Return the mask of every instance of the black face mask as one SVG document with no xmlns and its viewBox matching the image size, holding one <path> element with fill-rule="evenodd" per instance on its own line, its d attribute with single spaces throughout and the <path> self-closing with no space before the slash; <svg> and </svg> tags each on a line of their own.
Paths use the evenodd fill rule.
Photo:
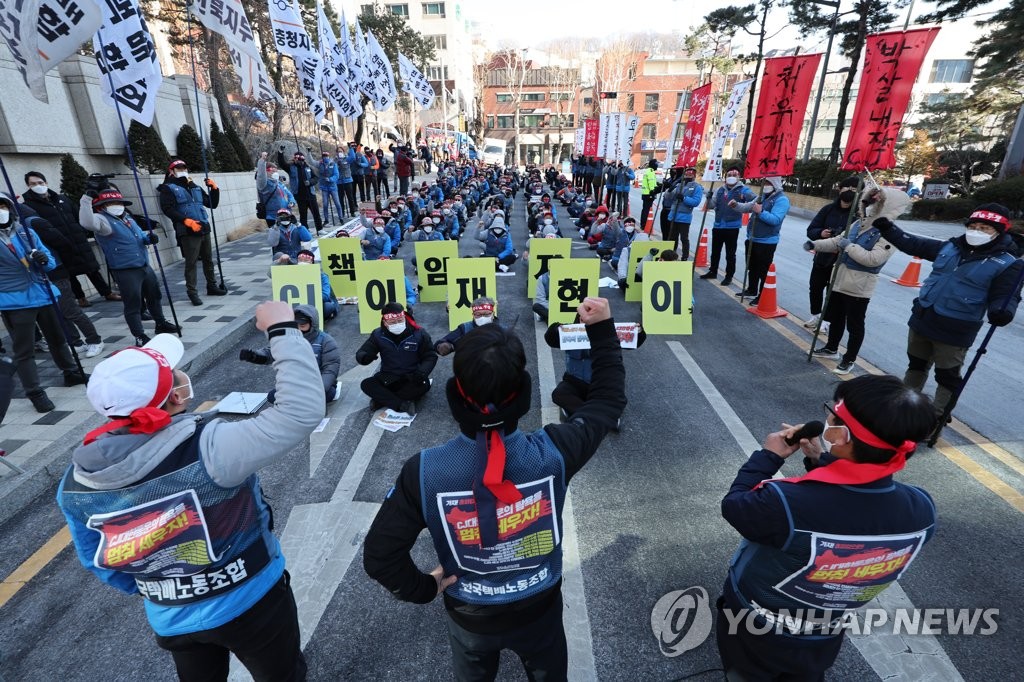
<svg viewBox="0 0 1024 682">
<path fill-rule="evenodd" d="M 853 189 L 840 192 L 839 197 L 840 201 L 847 203 L 852 203 L 856 197 L 856 193 Z"/>
</svg>

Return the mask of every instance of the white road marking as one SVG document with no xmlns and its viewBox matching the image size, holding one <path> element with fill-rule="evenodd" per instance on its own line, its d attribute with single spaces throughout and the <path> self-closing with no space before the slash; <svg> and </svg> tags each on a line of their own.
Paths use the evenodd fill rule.
<svg viewBox="0 0 1024 682">
<path fill-rule="evenodd" d="M 374 369 L 372 365 L 356 365 L 338 378 L 342 381 L 341 395 L 339 399 L 329 405 L 327 411 L 330 421 L 323 431 L 311 434 L 309 458 L 310 478 L 314 476 L 328 449 L 333 442 L 344 425 L 348 416 L 367 407 L 367 399 L 359 387 L 361 380 L 371 375 Z"/>
<path fill-rule="evenodd" d="M 848 638 L 881 679 L 908 679 L 958 682 L 963 679 L 936 638 L 930 635 L 905 636 L 882 632 L 880 628 L 868 634 L 853 634 Z M 692 357 L 679 341 L 668 341 L 667 344 L 733 436 L 742 452 L 751 453 L 760 449 L 760 445 L 739 417 Z M 913 609 L 914 605 L 899 583 L 895 583 L 866 605 L 865 609 L 886 609 L 889 613 L 889 623 L 894 622 L 893 609 Z"/>
</svg>

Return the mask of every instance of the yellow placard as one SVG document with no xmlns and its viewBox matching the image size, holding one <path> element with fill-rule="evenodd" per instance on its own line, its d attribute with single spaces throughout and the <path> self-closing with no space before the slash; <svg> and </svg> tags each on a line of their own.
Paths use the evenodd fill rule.
<svg viewBox="0 0 1024 682">
<path fill-rule="evenodd" d="M 497 301 L 497 294 L 495 270 L 495 262 L 493 258 L 456 258 L 448 261 L 448 285 L 449 321 L 450 329 L 454 329 L 460 324 L 472 320 L 472 300 L 482 296 L 487 296 Z"/>
<path fill-rule="evenodd" d="M 577 310 L 583 299 L 589 296 L 599 296 L 598 289 L 600 260 L 595 258 L 554 259 L 550 264 L 549 305 L 549 323 L 571 323 L 575 321 Z"/>
<path fill-rule="evenodd" d="M 362 260 L 362 253 L 360 244 L 358 239 L 350 237 L 324 238 L 318 240 L 318 244 L 321 266 L 323 270 L 328 276 L 335 295 L 340 298 L 348 298 L 357 296 L 356 270 L 356 264 Z"/>
<path fill-rule="evenodd" d="M 663 262 L 657 261 L 645 263 L 643 270 L 643 280 L 640 284 L 643 290 L 642 315 L 644 331 L 649 334 L 667 334 L 688 335 L 692 334 L 692 289 L 693 261 L 673 261 Z"/>
<path fill-rule="evenodd" d="M 323 329 L 323 306 L 320 268 L 300 264 L 288 265 L 272 265 L 271 270 L 272 296 L 273 300 L 282 301 L 294 305 L 304 304 L 314 306 L 317 310 L 320 328 Z"/>
<path fill-rule="evenodd" d="M 365 334 L 371 332 L 380 326 L 382 309 L 388 302 L 396 302 L 406 305 L 406 291 L 404 281 L 404 262 L 400 260 L 383 260 L 363 261 L 356 262 L 356 275 L 360 332 Z"/>
<path fill-rule="evenodd" d="M 571 257 L 572 240 L 567 238 L 546 239 L 542 238 L 531 238 L 528 243 L 529 255 L 528 263 L 527 294 L 530 299 L 534 299 L 537 279 L 548 270 L 550 260 L 559 258 L 566 259 Z"/>
<path fill-rule="evenodd" d="M 458 242 L 450 240 L 442 241 L 419 241 L 414 243 L 418 273 L 418 284 L 421 288 L 419 297 L 421 302 L 442 302 L 446 300 L 448 288 L 448 262 L 458 258 Z"/>
<path fill-rule="evenodd" d="M 629 256 L 629 264 L 627 278 L 628 287 L 625 293 L 625 300 L 632 302 L 641 301 L 643 286 L 637 286 L 636 275 L 636 266 L 642 258 L 650 253 L 652 249 L 656 249 L 658 253 L 662 251 L 674 248 L 673 243 L 666 241 L 634 241 L 631 246 Z M 646 267 L 651 263 L 645 263 L 644 272 L 646 272 Z"/>
</svg>

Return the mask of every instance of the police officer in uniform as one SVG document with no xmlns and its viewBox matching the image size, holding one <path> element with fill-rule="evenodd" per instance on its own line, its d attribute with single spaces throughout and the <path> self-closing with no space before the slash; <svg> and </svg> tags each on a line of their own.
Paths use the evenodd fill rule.
<svg viewBox="0 0 1024 682">
<path fill-rule="evenodd" d="M 510 331 L 492 323 L 472 330 L 461 339 L 446 389 L 449 406 L 462 432 L 448 443 L 425 449 L 408 460 L 370 528 L 364 546 L 364 569 L 400 600 L 427 604 L 443 593 L 457 680 L 494 680 L 502 649 L 511 649 L 519 656 L 531 679 L 565 680 L 567 676 L 567 647 L 562 621 L 561 581 L 562 577 L 561 514 L 568 482 L 586 464 L 625 407 L 625 371 L 607 300 L 587 297 L 579 309 L 580 319 L 586 326 L 592 349 L 593 377 L 588 399 L 567 424 L 549 425 L 531 434 L 518 431 L 518 422 L 530 409 L 531 383 L 522 342 Z M 430 532 L 441 565 L 423 573 L 410 558 L 410 551 L 424 527 Z"/>
<path fill-rule="evenodd" d="M 88 434 L 59 485 L 57 499 L 70 527 L 79 560 L 103 582 L 129 595 L 140 594 L 158 645 L 171 652 L 180 680 L 227 680 L 231 652 L 243 663 L 256 681 L 304 681 L 307 669 L 301 650 L 296 608 L 279 543 L 272 531 L 271 512 L 263 496 L 257 471 L 285 456 L 312 433 L 323 415 L 308 406 L 324 402 L 323 388 L 313 351 L 298 329 L 290 304 L 268 301 L 256 307 L 256 326 L 268 335 L 276 373 L 276 403 L 253 419 L 228 422 L 185 413 L 193 394 L 189 376 L 175 368 L 184 351 L 179 339 L 162 333 L 141 348 L 129 347 L 96 366 L 86 392 L 94 408 L 111 421 Z"/>
</svg>

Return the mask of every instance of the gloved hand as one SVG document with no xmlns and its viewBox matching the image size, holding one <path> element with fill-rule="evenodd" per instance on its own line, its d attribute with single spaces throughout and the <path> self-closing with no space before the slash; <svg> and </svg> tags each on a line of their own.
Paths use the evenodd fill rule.
<svg viewBox="0 0 1024 682">
<path fill-rule="evenodd" d="M 845 237 L 841 237 L 837 243 L 837 245 L 840 250 L 844 250 L 852 243 L 851 240 Z"/>
<path fill-rule="evenodd" d="M 419 384 L 423 384 L 427 383 L 429 376 L 419 371 L 414 371 L 410 376 L 412 382 Z"/>
<path fill-rule="evenodd" d="M 217 190 L 218 188 L 217 184 L 210 178 L 206 178 L 205 181 L 205 185 L 211 190 Z"/>
<path fill-rule="evenodd" d="M 41 267 L 45 266 L 49 261 L 48 256 L 43 251 L 37 250 L 31 250 L 30 257 L 35 264 Z"/>
<path fill-rule="evenodd" d="M 988 320 L 991 325 L 1000 327 L 1008 325 L 1013 320 L 1013 312 L 1008 309 L 1000 309 L 996 310 L 990 310 L 988 313 Z"/>
<path fill-rule="evenodd" d="M 146 234 L 148 234 L 148 244 L 155 245 L 159 243 L 159 237 L 155 231 L 150 231 Z"/>
<path fill-rule="evenodd" d="M 895 226 L 892 221 L 887 218 L 883 217 L 878 217 L 872 221 L 872 226 L 878 229 L 883 232 L 890 229 L 894 228 Z"/>
<path fill-rule="evenodd" d="M 446 342 L 442 342 L 438 344 L 437 350 L 439 355 L 445 356 L 451 353 L 454 349 L 453 344 Z"/>
<path fill-rule="evenodd" d="M 806 240 L 803 245 L 803 249 L 808 252 L 810 252 L 814 250 L 814 245 L 812 241 L 810 240 Z"/>
<path fill-rule="evenodd" d="M 242 348 L 239 353 L 239 360 L 256 364 L 267 364 L 267 358 L 256 352 L 250 349 L 246 349 Z"/>
<path fill-rule="evenodd" d="M 183 223 L 186 227 L 193 232 L 198 233 L 202 231 L 202 224 L 194 219 L 188 218 L 183 221 Z"/>
</svg>

